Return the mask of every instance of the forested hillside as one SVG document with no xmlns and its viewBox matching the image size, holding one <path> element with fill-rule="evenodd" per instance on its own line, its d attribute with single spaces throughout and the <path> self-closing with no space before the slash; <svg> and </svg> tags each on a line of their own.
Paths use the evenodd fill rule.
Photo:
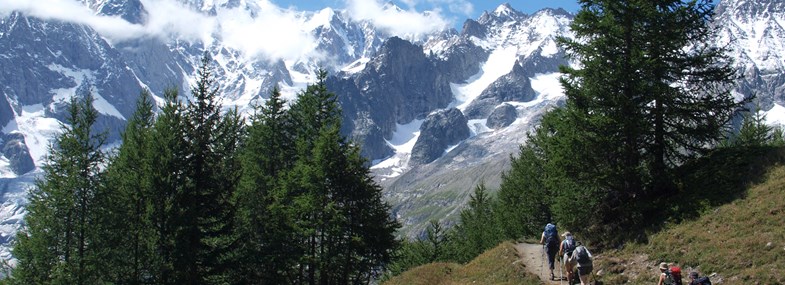
<svg viewBox="0 0 785 285">
<path fill-rule="evenodd" d="M 651 266 L 660 261 L 683 262 L 692 266 L 704 265 L 707 270 L 720 270 L 722 263 L 704 258 L 739 262 L 762 270 L 725 265 L 726 272 L 738 280 L 777 280 L 775 267 L 765 266 L 772 259 L 742 254 L 756 261 L 742 261 L 736 258 L 742 250 L 761 254 L 750 245 L 755 229 L 737 224 L 713 225 L 717 218 L 706 211 L 723 212 L 718 207 L 744 196 L 750 183 L 757 183 L 769 166 L 783 163 L 780 147 L 784 145 L 782 129 L 766 125 L 765 119 L 748 101 L 735 99 L 731 92 L 738 76 L 726 48 L 710 42 L 718 30 L 710 24 L 715 8 L 709 1 L 582 1 L 582 8 L 571 25 L 576 37 L 559 39 L 570 57 L 581 65 L 562 67 L 566 104 L 545 114 L 539 127 L 529 135 L 518 156 L 512 157 L 512 169 L 504 174 L 498 196 L 487 196 L 482 185 L 478 186 L 456 229 L 439 236 L 441 228 L 432 223 L 426 239 L 405 245 L 404 260 L 418 264 L 439 261 L 467 262 L 482 251 L 493 247 L 501 241 L 525 238 L 538 239 L 545 223 L 554 222 L 563 231 L 570 231 L 597 252 L 625 247 L 642 249 L 650 255 L 641 259 Z M 655 282 L 642 269 L 640 278 L 618 277 L 626 266 L 632 266 L 637 259 L 614 262 L 611 253 L 598 258 L 604 273 L 620 274 L 607 279 L 614 285 L 629 280 Z M 705 230 L 671 229 L 674 224 L 690 221 L 700 216 L 702 227 L 713 227 L 718 236 L 699 234 Z M 750 210 L 759 214 L 743 213 L 738 215 L 767 224 L 778 220 L 752 216 L 766 215 L 760 211 Z M 766 240 L 778 240 L 776 232 L 762 228 Z M 780 201 L 782 189 L 771 191 L 773 201 Z M 772 204 L 768 215 L 779 215 L 778 206 Z M 723 251 L 725 241 L 734 243 L 732 251 Z"/>
<path fill-rule="evenodd" d="M 326 89 L 324 71 L 287 110 L 276 89 L 265 105 L 257 106 L 248 126 L 235 110 L 223 113 L 217 99 L 218 88 L 212 76 L 211 61 L 205 56 L 190 98 L 179 97 L 175 88 L 166 92 L 166 102 L 156 116 L 149 94 L 143 92 L 118 149 L 110 154 L 102 149 L 106 133 L 94 126 L 97 115 L 90 92 L 76 95 L 69 105 L 67 123 L 51 147 L 43 175 L 32 192 L 26 227 L 13 251 L 19 262 L 11 273 L 11 284 L 341 284 L 366 283 L 375 278 L 391 260 L 397 242 L 394 236 L 398 223 L 390 217 L 388 205 L 381 200 L 381 188 L 374 183 L 359 150 L 339 134 L 341 118 L 335 95 Z"/>
</svg>

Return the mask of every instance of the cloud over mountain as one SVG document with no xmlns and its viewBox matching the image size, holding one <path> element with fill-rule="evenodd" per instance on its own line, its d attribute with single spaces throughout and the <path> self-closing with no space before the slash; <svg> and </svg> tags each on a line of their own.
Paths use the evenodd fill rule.
<svg viewBox="0 0 785 285">
<path fill-rule="evenodd" d="M 225 46 L 242 52 L 244 56 L 259 57 L 270 60 L 285 59 L 300 60 L 319 56 L 317 40 L 312 33 L 312 25 L 309 21 L 310 13 L 281 7 L 267 0 L 250 0 L 231 8 L 215 6 L 213 12 L 197 11 L 194 7 L 175 0 L 141 0 L 146 12 L 141 24 L 131 23 L 120 17 L 97 14 L 84 4 L 74 0 L 55 0 L 41 1 L 19 0 L 0 0 L 0 17 L 5 17 L 14 12 L 18 12 L 41 19 L 88 25 L 112 43 L 147 37 L 152 37 L 164 40 L 176 39 L 196 43 L 211 44 L 215 38 L 220 39 Z M 367 21 L 391 35 L 409 38 L 414 38 L 443 29 L 451 24 L 437 10 L 423 13 L 416 11 L 412 5 L 408 11 L 375 0 L 345 0 L 345 8 L 354 21 Z M 434 1 L 460 11 L 471 11 L 471 4 L 463 0 L 427 0 Z"/>
</svg>

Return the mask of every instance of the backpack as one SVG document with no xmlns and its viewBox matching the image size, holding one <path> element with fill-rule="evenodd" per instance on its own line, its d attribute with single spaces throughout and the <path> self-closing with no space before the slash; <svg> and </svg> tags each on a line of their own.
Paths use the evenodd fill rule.
<svg viewBox="0 0 785 285">
<path fill-rule="evenodd" d="M 568 256 L 572 256 L 572 254 L 576 247 L 575 241 L 573 240 L 565 239 L 563 243 L 564 243 L 563 250 Z"/>
<path fill-rule="evenodd" d="M 712 283 L 710 281 L 709 277 L 703 277 L 696 279 L 690 284 L 701 285 L 712 285 Z"/>
<path fill-rule="evenodd" d="M 668 284 L 681 285 L 682 285 L 681 269 L 677 266 L 671 266 L 666 272 L 666 276 L 671 282 Z"/>
<path fill-rule="evenodd" d="M 582 265 L 583 266 L 592 264 L 592 260 L 590 256 L 589 255 L 588 251 L 583 245 L 576 247 L 573 253 L 574 258 L 577 260 L 578 264 Z"/>
<path fill-rule="evenodd" d="M 550 247 L 554 245 L 558 246 L 558 233 L 555 225 L 548 223 L 545 227 L 544 232 L 545 240 L 545 244 L 549 246 Z"/>
</svg>

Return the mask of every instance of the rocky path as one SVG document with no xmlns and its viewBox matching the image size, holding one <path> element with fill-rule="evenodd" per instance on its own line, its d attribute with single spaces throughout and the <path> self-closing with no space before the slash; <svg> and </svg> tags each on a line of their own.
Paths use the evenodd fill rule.
<svg viewBox="0 0 785 285">
<path fill-rule="evenodd" d="M 523 263 L 529 272 L 536 275 L 546 284 L 552 285 L 553 284 L 560 284 L 558 280 L 559 276 L 559 269 L 558 263 L 553 273 L 557 276 L 557 281 L 552 281 L 550 278 L 550 272 L 548 268 L 547 259 L 544 255 L 541 245 L 537 244 L 523 243 L 515 244 L 515 246 Z M 563 285 L 568 282 L 562 280 L 561 284 Z"/>
</svg>

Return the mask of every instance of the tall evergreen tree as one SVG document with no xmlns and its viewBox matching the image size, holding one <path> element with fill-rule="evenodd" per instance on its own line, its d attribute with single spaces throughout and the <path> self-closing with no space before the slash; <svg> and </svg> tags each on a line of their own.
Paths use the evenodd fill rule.
<svg viewBox="0 0 785 285">
<path fill-rule="evenodd" d="M 456 259 L 461 262 L 467 262 L 480 254 L 486 250 L 496 246 L 502 239 L 502 235 L 496 223 L 499 220 L 495 217 L 494 208 L 498 208 L 495 202 L 488 194 L 484 182 L 475 187 L 474 191 L 470 198 L 467 209 L 462 210 L 460 214 L 460 222 L 456 227 L 455 235 L 451 238 L 451 242 L 456 243 L 454 250 L 456 255 Z"/>
<path fill-rule="evenodd" d="M 55 137 L 43 166 L 44 174 L 31 192 L 25 231 L 19 234 L 19 241 L 14 250 L 14 254 L 20 260 L 13 276 L 16 283 L 23 284 L 94 284 L 102 282 L 102 262 L 95 246 L 99 236 L 92 226 L 98 219 L 96 196 L 101 195 L 103 174 L 101 167 L 105 161 L 105 155 L 100 149 L 105 139 L 104 133 L 96 133 L 93 128 L 99 113 L 92 107 L 93 97 L 89 92 L 81 96 L 73 96 L 69 106 L 65 124 L 61 125 L 62 132 Z"/>
<path fill-rule="evenodd" d="M 229 251 L 233 209 L 231 202 L 231 196 L 236 186 L 239 172 L 236 152 L 239 146 L 239 140 L 242 130 L 242 121 L 235 112 L 222 116 L 221 107 L 217 100 L 217 89 L 211 70 L 209 56 L 205 55 L 197 72 L 197 81 L 191 92 L 192 100 L 184 109 L 184 137 L 187 144 L 184 173 L 187 178 L 186 183 L 176 195 L 175 205 L 180 212 L 177 217 L 175 235 L 175 272 L 180 283 L 190 284 L 221 283 L 229 270 L 226 255 Z"/>
<path fill-rule="evenodd" d="M 341 122 L 340 111 L 334 94 L 328 91 L 325 84 L 326 72 L 320 72 L 317 83 L 308 87 L 290 109 L 293 125 L 298 127 L 293 133 L 296 144 L 296 161 L 284 180 L 280 202 L 289 201 L 289 217 L 296 232 L 295 247 L 303 253 L 295 270 L 293 284 L 325 284 L 366 283 L 391 257 L 391 251 L 396 245 L 393 233 L 399 225 L 389 217 L 389 206 L 381 200 L 381 188 L 371 180 L 366 161 L 360 156 L 358 148 L 345 141 L 339 132 Z"/>
<path fill-rule="evenodd" d="M 112 274 L 111 279 L 124 284 L 142 284 L 148 281 L 148 276 L 154 271 L 152 259 L 155 254 L 154 229 L 151 219 L 149 206 L 152 202 L 152 194 L 151 180 L 153 168 L 151 161 L 156 154 L 151 152 L 153 127 L 155 120 L 152 97 L 146 89 L 140 95 L 134 115 L 130 119 L 122 136 L 123 144 L 118 148 L 116 156 L 112 158 L 107 171 L 107 193 L 100 201 L 102 208 L 101 221 L 95 226 L 100 228 L 103 242 L 99 244 L 108 263 L 103 271 Z"/>
<path fill-rule="evenodd" d="M 276 193 L 280 188 L 280 181 L 283 177 L 283 173 L 291 168 L 294 150 L 291 137 L 287 132 L 291 127 L 288 123 L 288 116 L 284 109 L 285 101 L 281 99 L 280 90 L 276 87 L 264 105 L 256 106 L 248 131 L 248 136 L 240 159 L 243 171 L 234 199 L 237 209 L 236 219 L 237 223 L 236 232 L 238 243 L 237 263 L 235 269 L 235 278 L 238 282 L 246 284 L 277 284 L 288 283 L 288 277 L 283 274 L 287 269 L 295 266 L 298 253 L 292 246 L 290 235 L 292 231 L 283 208 L 278 206 L 285 201 L 277 201 Z"/>
<path fill-rule="evenodd" d="M 512 239 L 523 237 L 536 236 L 539 232 L 543 225 L 551 221 L 551 211 L 549 207 L 552 203 L 550 194 L 544 184 L 542 175 L 543 171 L 543 162 L 534 144 L 530 143 L 520 147 L 520 153 L 518 157 L 511 157 L 511 170 L 502 174 L 502 181 L 498 194 L 498 212 L 499 222 L 506 237 Z"/>
<path fill-rule="evenodd" d="M 546 187 L 557 192 L 552 211 L 568 228 L 583 228 L 587 222 L 593 226 L 586 228 L 596 239 L 611 243 L 617 243 L 619 228 L 635 228 L 644 223 L 646 205 L 642 202 L 644 197 L 669 193 L 675 190 L 668 172 L 690 155 L 699 154 L 718 141 L 732 114 L 739 105 L 729 94 L 734 73 L 724 49 L 713 46 L 709 40 L 714 33 L 709 23 L 714 8 L 710 1 L 654 1 L 640 0 L 622 1 L 580 1 L 582 7 L 571 27 L 577 38 L 560 40 L 572 58 L 581 62 L 580 68 L 562 67 L 565 77 L 562 81 L 567 99 L 566 107 L 545 117 L 553 123 L 538 134 L 544 154 L 547 174 Z M 581 214 L 575 209 L 585 209 Z"/>
</svg>

